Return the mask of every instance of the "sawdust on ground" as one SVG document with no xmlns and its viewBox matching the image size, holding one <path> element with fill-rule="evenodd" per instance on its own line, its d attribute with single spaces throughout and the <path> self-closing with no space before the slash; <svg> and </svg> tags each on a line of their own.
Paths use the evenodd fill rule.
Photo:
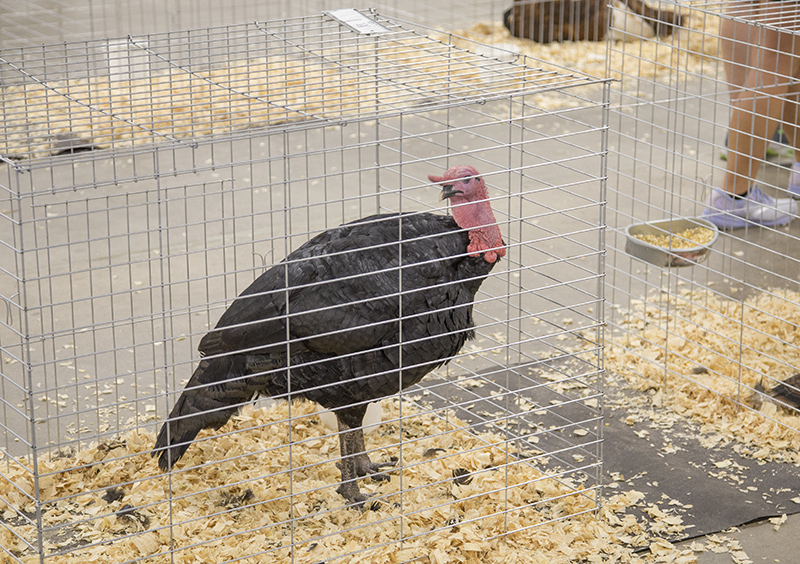
<svg viewBox="0 0 800 564">
<path fill-rule="evenodd" d="M 636 301 L 621 323 L 622 333 L 608 335 L 606 343 L 606 371 L 624 376 L 633 387 L 643 390 L 656 389 L 654 397 L 662 406 L 701 423 L 704 436 L 735 440 L 746 446 L 743 452 L 760 459 L 800 464 L 800 412 L 771 402 L 755 403 L 753 396 L 756 386 L 761 383 L 768 390 L 800 370 L 800 293 L 783 289 L 766 290 L 742 301 L 726 297 L 709 290 L 685 290 L 676 293 L 657 292 L 646 299 Z"/>
<path fill-rule="evenodd" d="M 653 507 L 647 522 L 625 512 L 628 507 L 647 505 L 638 491 L 621 492 L 607 498 L 598 510 L 596 490 L 544 472 L 514 452 L 500 436 L 472 432 L 464 421 L 416 409 L 406 401 L 384 400 L 386 416 L 380 430 L 367 436 L 367 447 L 375 461 L 402 455 L 402 471 L 393 471 L 391 482 L 363 483 L 362 489 L 377 494 L 382 503 L 373 512 L 346 508 L 335 490 L 339 476 L 334 462 L 338 447 L 336 435 L 324 432 L 315 405 L 305 401 L 281 402 L 259 410 L 247 409 L 218 432 L 203 434 L 212 439 L 193 444 L 173 474 L 161 474 L 150 454 L 154 437 L 149 433 L 131 430 L 117 441 L 96 445 L 39 463 L 42 526 L 48 563 L 116 563 L 138 559 L 154 562 L 176 562 L 224 561 L 242 557 L 244 562 L 330 562 L 343 555 L 372 563 L 413 561 L 435 563 L 522 562 L 555 564 L 573 562 L 695 562 L 695 549 L 680 550 L 660 537 L 681 531 L 681 517 Z M 0 482 L 0 542 L 24 562 L 39 562 L 39 557 L 23 540 L 36 545 L 34 481 L 25 461 L 6 462 Z M 402 442 L 398 421 L 402 409 Z"/>
</svg>

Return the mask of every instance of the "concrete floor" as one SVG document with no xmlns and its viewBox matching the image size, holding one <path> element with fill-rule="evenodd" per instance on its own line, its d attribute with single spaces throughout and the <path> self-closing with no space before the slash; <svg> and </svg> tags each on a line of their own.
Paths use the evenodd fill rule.
<svg viewBox="0 0 800 564">
<path fill-rule="evenodd" d="M 800 553 L 800 514 L 787 515 L 786 521 L 779 525 L 767 520 L 746 525 L 726 531 L 677 543 L 680 548 L 689 548 L 694 544 L 704 544 L 707 549 L 703 552 L 697 552 L 697 564 L 729 564 L 733 562 L 746 562 L 744 555 L 754 564 L 765 563 L 773 563 L 790 564 L 796 562 Z M 719 547 L 720 551 L 716 552 L 713 548 Z"/>
</svg>

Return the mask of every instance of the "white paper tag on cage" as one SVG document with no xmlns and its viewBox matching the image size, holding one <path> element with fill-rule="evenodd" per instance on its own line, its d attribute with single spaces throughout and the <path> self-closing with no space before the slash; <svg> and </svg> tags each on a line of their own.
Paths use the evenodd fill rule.
<svg viewBox="0 0 800 564">
<path fill-rule="evenodd" d="M 380 24 L 354 9 L 337 9 L 322 12 L 345 26 L 360 34 L 377 34 L 389 32 L 389 29 Z"/>
</svg>

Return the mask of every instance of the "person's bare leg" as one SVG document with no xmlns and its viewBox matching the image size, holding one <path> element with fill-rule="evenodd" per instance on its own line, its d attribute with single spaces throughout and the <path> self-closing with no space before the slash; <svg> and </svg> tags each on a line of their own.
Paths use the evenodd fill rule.
<svg viewBox="0 0 800 564">
<path fill-rule="evenodd" d="M 731 103 L 735 103 L 744 91 L 748 69 L 752 66 L 749 61 L 750 47 L 755 37 L 755 31 L 752 25 L 739 21 L 723 18 L 720 24 L 720 54 L 724 67 L 727 80 L 730 86 Z"/>
<path fill-rule="evenodd" d="M 736 229 L 750 225 L 777 226 L 788 224 L 796 214 L 797 207 L 791 198 L 773 199 L 757 187 L 754 181 L 765 158 L 767 145 L 786 110 L 785 96 L 790 92 L 792 78 L 800 67 L 800 41 L 795 41 L 794 35 L 769 27 L 798 14 L 797 3 L 765 0 L 731 0 L 727 15 L 741 19 L 732 22 L 725 17 L 721 23 L 721 52 L 726 71 L 731 81 L 731 113 L 728 132 L 728 150 L 727 166 L 721 187 L 711 190 L 707 206 L 700 215 L 722 229 Z"/>
<path fill-rule="evenodd" d="M 789 143 L 794 149 L 794 162 L 791 170 L 787 188 L 791 196 L 795 198 L 800 198 L 800 127 L 798 127 L 798 121 L 800 118 L 800 111 L 798 111 L 798 105 L 800 105 L 800 85 L 796 82 L 790 87 L 790 91 L 785 100 L 782 117 L 782 127 L 785 135 Z"/>
<path fill-rule="evenodd" d="M 800 70 L 800 40 L 791 33 L 784 33 L 768 28 L 752 26 L 758 34 L 747 58 L 753 65 L 747 72 L 744 92 L 737 96 L 732 110 L 729 128 L 729 147 L 728 166 L 722 189 L 731 194 L 744 194 L 751 186 L 763 161 L 768 141 L 784 113 L 784 96 L 791 91 L 791 80 Z"/>
</svg>

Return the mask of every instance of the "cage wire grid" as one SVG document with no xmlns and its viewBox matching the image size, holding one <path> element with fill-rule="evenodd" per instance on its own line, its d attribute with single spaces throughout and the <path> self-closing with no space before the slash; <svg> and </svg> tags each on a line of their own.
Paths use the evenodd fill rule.
<svg viewBox="0 0 800 564">
<path fill-rule="evenodd" d="M 793 220 L 789 225 L 722 230 L 706 261 L 689 267 L 667 267 L 657 259 L 652 263 L 629 256 L 625 228 L 645 222 L 667 220 L 666 226 L 683 219 L 699 217 L 707 206 L 712 188 L 722 186 L 731 154 L 727 146 L 728 124 L 736 104 L 732 98 L 753 96 L 757 90 L 747 85 L 738 90 L 727 80 L 720 44 L 726 35 L 719 27 L 726 21 L 742 26 L 730 41 L 739 48 L 776 30 L 797 38 L 798 3 L 714 2 L 681 2 L 681 12 L 693 22 L 689 29 L 649 51 L 634 43 L 609 43 L 609 74 L 621 79 L 612 93 L 609 175 L 607 290 L 610 304 L 607 370 L 639 376 L 639 385 L 655 387 L 668 402 L 726 436 L 735 438 L 760 457 L 793 460 L 796 447 L 798 406 L 790 397 L 797 394 L 797 380 L 792 378 L 800 366 L 796 330 L 798 322 L 798 227 L 796 205 L 788 204 L 789 175 L 794 158 L 790 144 L 776 132 L 763 158 L 756 156 L 760 168 L 753 183 L 778 200 Z M 791 108 L 797 100 L 772 95 L 771 101 Z M 792 125 L 784 116 L 776 125 L 786 130 Z M 758 63 L 743 61 L 744 67 L 752 73 Z M 794 81 L 794 77 L 782 76 L 780 81 Z"/>
<path fill-rule="evenodd" d="M 603 312 L 603 241 L 607 106 L 606 80 L 549 70 L 531 58 L 478 56 L 436 30 L 371 13 L 365 16 L 385 29 L 360 35 L 325 14 L 181 32 L 0 51 L 4 113 L 17 121 L 4 125 L 0 291 L 5 305 L 0 326 L 3 461 L 0 470 L 0 546 L 11 561 L 161 561 L 212 557 L 216 561 L 335 561 L 392 553 L 403 562 L 437 549 L 445 532 L 458 525 L 465 540 L 448 550 L 484 554 L 506 535 L 597 510 L 600 481 Z M 475 339 L 420 383 L 378 403 L 382 424 L 366 433 L 366 452 L 377 462 L 398 459 L 389 482 L 358 481 L 380 504 L 374 512 L 348 509 L 339 494 L 338 436 L 315 403 L 277 398 L 250 402 L 222 429 L 202 433 L 171 472 L 161 473 L 151 455 L 155 435 L 199 361 L 198 344 L 240 292 L 264 271 L 321 232 L 375 213 L 448 213 L 427 177 L 458 163 L 474 164 L 485 180 L 508 253 L 482 284 L 474 304 Z M 561 101 L 559 109 L 540 103 L 547 97 Z"/>
<path fill-rule="evenodd" d="M 374 9 L 386 16 L 425 23 L 430 27 L 457 29 L 487 18 L 499 21 L 506 7 L 491 0 L 468 0 L 460 3 L 457 11 L 449 3 L 434 3 L 417 0 L 352 1 L 345 4 L 328 0 L 299 0 L 293 3 L 282 0 L 230 0 L 222 4 L 208 0 L 143 0 L 135 5 L 101 0 L 61 0 L 57 3 L 40 0 L 22 0 L 13 6 L 0 6 L 0 49 L 27 47 L 32 45 L 71 42 L 101 38 L 169 32 L 174 30 L 207 28 L 222 25 L 233 25 L 248 22 L 312 16 L 324 11 L 345 7 L 363 10 Z"/>
<path fill-rule="evenodd" d="M 90 41 L 85 43 L 44 46 L 36 49 L 4 51 L 2 83 L 18 96 L 9 96 L 3 110 L 3 158 L 24 161 L 96 147 L 120 149 L 154 142 L 190 140 L 226 132 L 235 132 L 259 124 L 298 121 L 362 119 L 371 112 L 377 71 L 382 73 L 382 111 L 402 111 L 419 104 L 437 105 L 489 100 L 533 81 L 541 91 L 558 89 L 582 82 L 596 82 L 590 77 L 508 65 L 507 61 L 478 55 L 448 45 L 445 33 L 437 43 L 397 28 L 381 42 L 343 40 L 335 29 L 320 28 L 312 45 L 302 38 L 312 32 L 307 18 L 289 19 L 279 32 L 263 29 L 258 23 L 117 40 Z M 241 49 L 245 52 L 238 69 L 224 59 Z M 444 51 L 452 58 L 444 68 L 432 66 Z M 296 64 L 309 55 L 315 63 Z M 50 79 L 67 73 L 69 81 Z M 199 100 L 199 104 L 187 105 L 186 100 Z"/>
</svg>

